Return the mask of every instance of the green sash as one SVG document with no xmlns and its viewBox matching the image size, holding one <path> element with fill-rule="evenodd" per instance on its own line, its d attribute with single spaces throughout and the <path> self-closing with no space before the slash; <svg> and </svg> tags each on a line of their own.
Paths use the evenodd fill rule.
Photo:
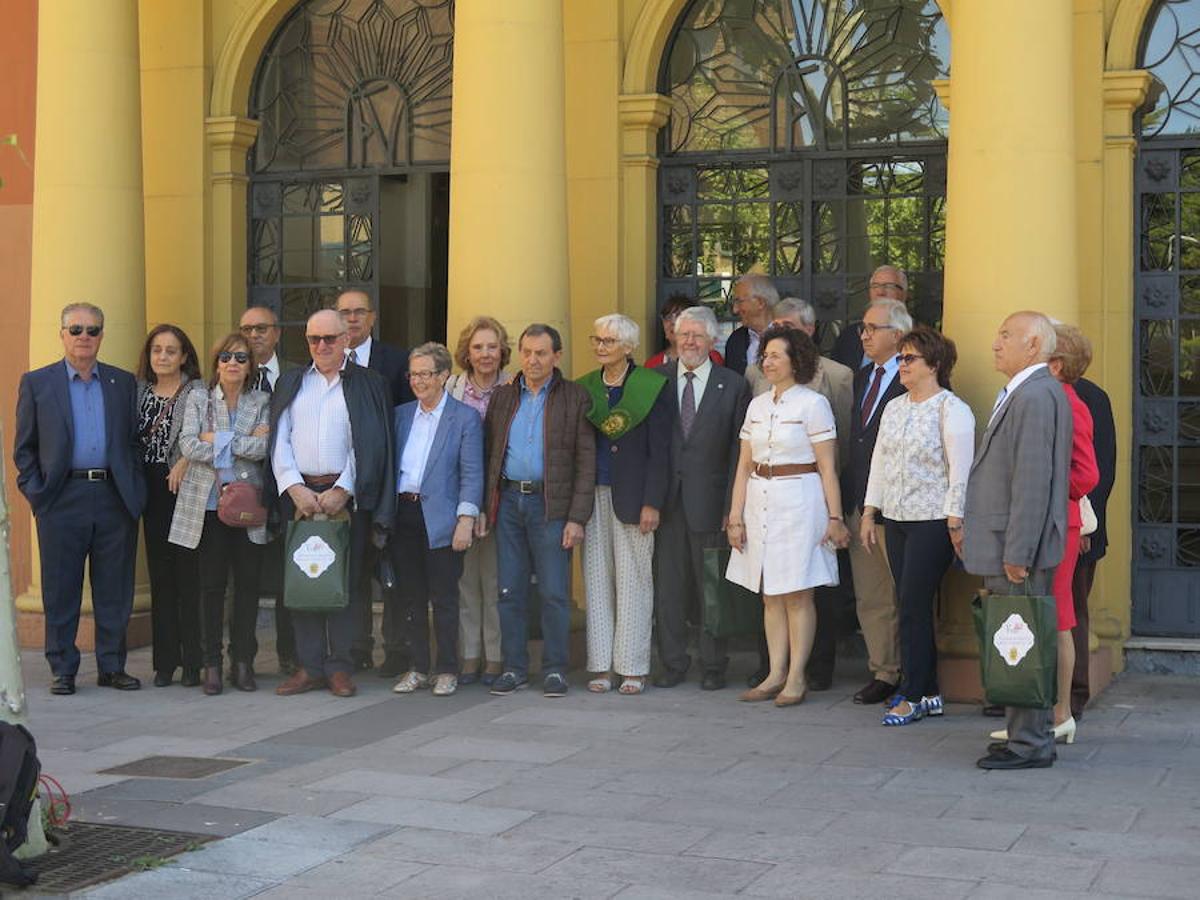
<svg viewBox="0 0 1200 900">
<path fill-rule="evenodd" d="M 608 440 L 617 440 L 642 422 L 648 414 L 661 391 L 669 380 L 661 374 L 643 367 L 634 367 L 629 372 L 625 380 L 621 399 L 615 407 L 610 408 L 608 398 L 608 387 L 603 383 L 602 368 L 580 377 L 577 382 L 586 389 L 593 401 L 587 417 Z"/>
</svg>

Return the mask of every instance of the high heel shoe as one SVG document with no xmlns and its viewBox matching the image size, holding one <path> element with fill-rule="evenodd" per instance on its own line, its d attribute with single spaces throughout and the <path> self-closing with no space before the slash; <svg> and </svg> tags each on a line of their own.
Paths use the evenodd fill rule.
<svg viewBox="0 0 1200 900">
<path fill-rule="evenodd" d="M 1073 744 L 1076 736 L 1076 722 L 1073 716 L 1058 725 L 1054 726 L 1053 733 L 1055 742 L 1062 743 Z M 999 741 L 1008 741 L 1008 733 L 1006 729 L 990 732 L 990 738 Z"/>
</svg>

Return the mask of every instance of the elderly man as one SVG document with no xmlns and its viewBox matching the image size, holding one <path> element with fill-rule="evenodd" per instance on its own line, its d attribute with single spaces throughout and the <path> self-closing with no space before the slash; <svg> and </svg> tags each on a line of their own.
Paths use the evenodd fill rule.
<svg viewBox="0 0 1200 900">
<path fill-rule="evenodd" d="M 1064 554 L 1067 531 L 1068 484 L 1073 430 L 1071 410 L 1065 393 L 1046 367 L 1057 341 L 1051 321 L 1039 312 L 1023 311 L 1005 319 L 992 346 L 995 368 L 1009 379 L 999 395 L 974 460 L 968 482 L 962 531 L 952 538 L 968 572 L 983 576 L 985 589 L 999 595 L 1027 590 L 1038 595 L 1050 594 L 1054 573 Z M 1048 768 L 1055 759 L 1051 708 L 1007 708 L 1007 743 L 992 744 L 977 764 L 984 769 Z"/>
<path fill-rule="evenodd" d="M 732 305 L 742 324 L 732 332 L 725 345 L 725 366 L 739 375 L 743 375 L 748 364 L 757 360 L 761 336 L 771 321 L 773 308 L 779 301 L 778 291 L 768 277 L 758 274 L 749 274 L 741 277 L 734 284 L 732 294 Z"/>
<path fill-rule="evenodd" d="M 861 344 L 870 364 L 856 372 L 854 401 L 851 418 L 849 463 L 842 477 L 843 507 L 852 536 L 850 555 L 858 617 L 867 648 L 872 680 L 854 695 L 854 703 L 869 704 L 881 703 L 893 694 L 899 680 L 899 640 L 895 587 L 886 556 L 883 525 L 876 525 L 878 547 L 873 551 L 862 543 L 859 530 L 871 460 L 883 411 L 889 401 L 906 392 L 898 377 L 899 364 L 897 358 L 900 339 L 912 328 L 913 322 L 904 305 L 896 300 L 885 299 L 872 302 L 864 313 Z"/>
<path fill-rule="evenodd" d="M 903 270 L 891 265 L 881 265 L 872 273 L 868 286 L 868 304 L 877 300 L 890 299 L 906 304 L 908 295 L 908 280 Z M 830 357 L 855 371 L 867 365 L 869 361 L 862 349 L 861 342 L 862 321 L 849 325 L 837 336 Z"/>
<path fill-rule="evenodd" d="M 273 391 L 282 373 L 294 368 L 294 364 L 278 359 L 277 348 L 281 332 L 276 314 L 268 306 L 251 306 L 241 316 L 238 329 L 248 343 L 255 359 L 257 375 L 254 387 L 269 393 Z M 264 553 L 260 589 L 261 594 L 275 596 L 276 651 L 280 673 L 286 677 L 296 672 L 295 641 L 290 613 L 283 604 L 282 594 L 283 540 L 275 539 L 268 544 Z"/>
<path fill-rule="evenodd" d="M 285 373 L 272 394 L 270 435 L 268 449 L 273 477 L 266 480 L 265 497 L 278 496 L 279 521 L 322 514 L 335 517 L 351 506 L 350 600 L 346 608 L 330 613 L 293 611 L 298 660 L 301 668 L 276 688 L 279 695 L 294 695 L 327 686 L 332 694 L 344 698 L 357 692 L 351 677 L 351 648 L 360 626 L 363 597 L 354 587 L 361 584 L 365 541 L 357 534 L 366 530 L 380 547 L 393 519 L 396 503 L 391 401 L 385 381 L 376 373 L 349 363 L 345 354 L 348 338 L 346 327 L 335 310 L 322 310 L 309 317 L 305 330 L 313 365 Z"/>
<path fill-rule="evenodd" d="M 807 683 L 810 690 L 818 691 L 828 690 L 831 686 L 836 649 L 838 612 L 844 605 L 841 598 L 850 596 L 848 573 L 843 575 L 837 587 L 819 587 L 814 590 L 817 615 L 816 633 L 807 668 Z M 819 356 L 817 375 L 807 386 L 826 397 L 833 411 L 837 430 L 839 471 L 845 470 L 849 462 L 850 424 L 854 390 L 854 373 L 850 368 L 824 356 Z M 773 324 L 790 324 L 813 337 L 816 329 L 816 314 L 811 304 L 800 298 L 784 297 L 773 309 Z M 759 667 L 748 679 L 749 687 L 756 687 L 767 677 L 769 666 L 765 633 L 759 640 Z M 747 365 L 746 374 L 753 396 L 771 389 L 756 362 Z M 846 567 L 846 554 L 839 552 L 839 568 Z"/>
<path fill-rule="evenodd" d="M 747 381 L 730 369 L 713 365 L 709 357 L 717 336 L 717 322 L 710 308 L 694 306 L 681 312 L 674 323 L 678 359 L 656 370 L 669 378 L 672 417 L 670 434 L 654 438 L 670 443 L 667 498 L 655 536 L 655 610 L 658 647 L 663 669 L 655 681 L 657 687 L 671 688 L 683 682 L 690 665 L 687 629 L 689 612 L 697 622 L 702 592 L 705 549 L 722 546 L 732 484 L 739 448 L 739 435 L 751 397 Z M 716 690 L 725 687 L 725 640 L 711 637 L 701 628 L 699 647 L 702 670 L 701 689 Z"/>
<path fill-rule="evenodd" d="M 36 516 L 45 625 L 45 654 L 53 675 L 51 694 L 73 695 L 80 654 L 76 645 L 85 561 L 90 569 L 99 686 L 127 690 L 138 690 L 141 681 L 125 673 L 125 633 L 132 610 L 137 523 L 147 497 L 137 434 L 135 378 L 128 372 L 96 361 L 105 330 L 103 310 L 89 303 L 71 303 L 62 310 L 60 333 L 65 358 L 22 376 L 19 386 L 13 459 L 18 473 L 17 484 Z"/>
<path fill-rule="evenodd" d="M 497 530 L 499 610 L 504 671 L 489 690 L 494 695 L 508 695 L 527 686 L 529 664 L 527 608 L 531 573 L 536 575 L 541 607 L 543 696 L 552 698 L 566 695 L 570 620 L 569 574 L 571 550 L 582 543 L 585 526 L 593 512 L 596 464 L 593 427 L 586 417 L 592 403 L 587 390 L 564 377 L 558 367 L 563 350 L 559 332 L 549 325 L 532 324 L 523 331 L 517 344 L 522 373 L 515 379 L 496 388 L 484 421 L 487 449 L 485 492 L 488 514 L 486 522 Z"/>
</svg>

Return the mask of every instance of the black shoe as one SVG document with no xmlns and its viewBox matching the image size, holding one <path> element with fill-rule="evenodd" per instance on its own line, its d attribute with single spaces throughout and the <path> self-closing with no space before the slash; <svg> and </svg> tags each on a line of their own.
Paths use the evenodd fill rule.
<svg viewBox="0 0 1200 900">
<path fill-rule="evenodd" d="M 361 651 L 351 651 L 351 658 L 352 664 L 355 671 L 366 671 L 371 670 L 374 666 L 372 655 L 369 653 Z"/>
<path fill-rule="evenodd" d="M 1001 705 L 987 704 L 982 707 L 982 715 L 986 717 L 999 718 L 1003 718 L 1005 715 L 1005 707 Z"/>
<path fill-rule="evenodd" d="M 717 670 L 710 670 L 703 673 L 700 688 L 705 691 L 714 691 L 722 689 L 726 687 L 726 679 L 724 673 Z"/>
<path fill-rule="evenodd" d="M 407 671 L 411 668 L 407 661 L 397 653 L 386 653 L 384 660 L 377 668 L 377 676 L 381 678 L 394 678 Z"/>
<path fill-rule="evenodd" d="M 73 695 L 75 692 L 75 676 L 71 675 L 61 675 L 53 678 L 50 688 L 50 693 L 54 695 Z"/>
<path fill-rule="evenodd" d="M 1034 759 L 1023 757 L 1006 748 L 998 751 L 993 752 L 977 761 L 977 766 L 982 769 L 993 770 L 1008 770 L 1042 768 L 1051 767 L 1056 758 L 1054 754 L 1045 758 Z"/>
<path fill-rule="evenodd" d="M 118 690 L 127 691 L 139 690 L 141 686 L 140 680 L 122 671 L 107 673 L 99 673 L 97 679 L 97 685 L 101 687 L 110 687 Z"/>
<path fill-rule="evenodd" d="M 857 704 L 872 705 L 881 703 L 895 693 L 896 685 L 885 682 L 879 679 L 874 679 L 853 695 L 853 702 Z"/>
<path fill-rule="evenodd" d="M 237 689 L 244 692 L 252 692 L 258 690 L 252 665 L 245 663 L 236 663 L 234 671 L 233 682 Z"/>
<path fill-rule="evenodd" d="M 153 681 L 154 686 L 159 687 L 165 687 L 171 685 L 173 681 L 174 670 L 168 671 L 156 671 Z"/>
<path fill-rule="evenodd" d="M 686 680 L 686 670 L 665 669 L 656 678 L 653 683 L 655 687 L 662 688 L 672 688 L 682 683 Z"/>
<path fill-rule="evenodd" d="M 1007 750 L 1008 746 L 1007 741 L 994 741 L 987 745 L 988 754 L 993 755 L 1001 752 Z"/>
<path fill-rule="evenodd" d="M 760 668 L 747 677 L 747 686 L 752 689 L 758 687 L 766 679 L 769 674 L 769 668 Z"/>
<path fill-rule="evenodd" d="M 192 668 L 186 667 L 182 669 L 180 683 L 182 687 L 197 687 L 200 683 L 200 672 L 199 668 Z"/>
<path fill-rule="evenodd" d="M 832 686 L 832 677 L 823 675 L 813 675 L 809 674 L 806 678 L 807 687 L 810 692 L 821 692 L 830 690 Z"/>
</svg>

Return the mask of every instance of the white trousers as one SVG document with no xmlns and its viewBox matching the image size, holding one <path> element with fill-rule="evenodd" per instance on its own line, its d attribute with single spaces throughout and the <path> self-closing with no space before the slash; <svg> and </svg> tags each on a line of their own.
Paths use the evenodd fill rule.
<svg viewBox="0 0 1200 900">
<path fill-rule="evenodd" d="M 654 592 L 652 568 L 654 534 L 641 534 L 638 526 L 625 524 L 618 520 L 613 510 L 610 485 L 597 485 L 593 515 L 586 527 L 583 548 L 583 570 L 587 601 L 587 630 L 588 670 L 592 672 L 614 671 L 623 676 L 649 675 Z"/>
</svg>

